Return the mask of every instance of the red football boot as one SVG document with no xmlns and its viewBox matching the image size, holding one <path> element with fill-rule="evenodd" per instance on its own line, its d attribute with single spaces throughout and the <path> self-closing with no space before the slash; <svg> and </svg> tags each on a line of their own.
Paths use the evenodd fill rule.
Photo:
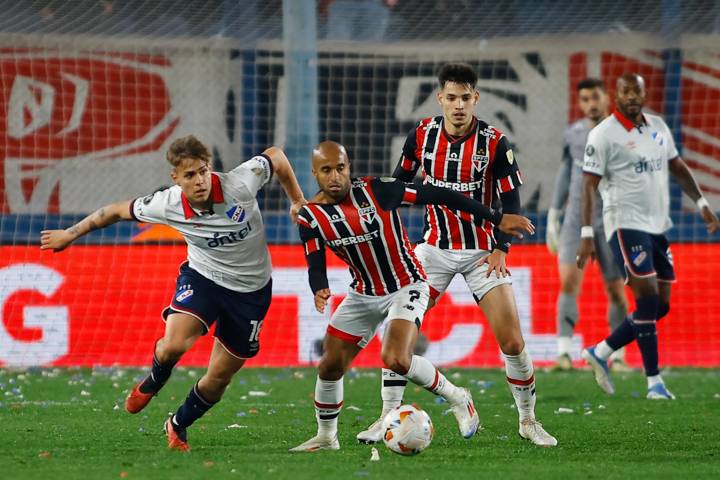
<svg viewBox="0 0 720 480">
<path fill-rule="evenodd" d="M 168 444 L 168 448 L 185 452 L 189 451 L 190 447 L 187 442 L 186 431 L 178 428 L 172 423 L 172 416 L 165 422 L 164 429 L 167 435 Z"/>
<path fill-rule="evenodd" d="M 125 401 L 125 407 L 128 412 L 132 414 L 135 414 L 141 411 L 148 405 L 155 393 L 142 393 L 140 390 L 140 386 L 144 380 L 137 383 L 129 393 Z"/>
</svg>

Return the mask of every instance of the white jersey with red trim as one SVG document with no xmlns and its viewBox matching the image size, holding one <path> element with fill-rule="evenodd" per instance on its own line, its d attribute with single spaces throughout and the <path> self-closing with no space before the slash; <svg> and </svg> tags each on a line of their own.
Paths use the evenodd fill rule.
<svg viewBox="0 0 720 480">
<path fill-rule="evenodd" d="M 585 151 L 583 172 L 602 177 L 598 186 L 603 202 L 603 221 L 607 240 L 619 228 L 638 230 L 653 234 L 661 234 L 673 226 L 669 214 L 669 161 L 677 157 L 678 153 L 671 132 L 661 117 L 644 113 L 644 124 L 637 125 L 616 111 L 592 130 L 589 135 Z"/>
<path fill-rule="evenodd" d="M 352 186 L 346 198 L 338 204 L 325 204 L 309 203 L 300 210 L 298 217 L 300 235 L 307 256 L 327 246 L 350 267 L 350 272 L 353 279 L 351 288 L 363 295 L 387 295 L 413 283 L 424 281 L 426 277 L 423 269 L 416 257 L 397 210 L 398 206 L 415 204 L 417 192 L 413 185 L 391 178 L 364 177 L 352 179 Z"/>
<path fill-rule="evenodd" d="M 263 222 L 256 198 L 257 191 L 272 178 L 272 164 L 266 156 L 256 156 L 227 173 L 212 173 L 211 197 L 213 204 L 211 211 L 199 211 L 193 208 L 177 185 L 134 200 L 131 204 L 130 214 L 140 222 L 166 224 L 178 230 L 183 236 L 188 246 L 188 259 L 190 267 L 219 285 L 238 292 L 252 292 L 264 287 L 271 278 L 271 266 Z"/>
<path fill-rule="evenodd" d="M 500 194 L 517 188 L 522 182 L 518 165 L 507 139 L 501 131 L 476 118 L 467 134 L 455 138 L 445 131 L 443 116 L 425 118 L 409 134 L 404 145 L 399 167 L 404 173 L 402 179 L 408 182 L 421 166 L 425 183 L 459 192 L 491 207 Z M 426 205 L 424 239 L 428 244 L 444 249 L 474 249 L 491 250 L 495 244 L 492 222 L 486 221 L 480 227 L 475 223 L 472 215 L 439 205 Z"/>
</svg>

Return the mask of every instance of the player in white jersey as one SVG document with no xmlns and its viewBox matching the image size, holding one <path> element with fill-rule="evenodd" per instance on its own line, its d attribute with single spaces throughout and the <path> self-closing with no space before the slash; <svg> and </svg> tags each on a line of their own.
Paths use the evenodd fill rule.
<svg viewBox="0 0 720 480">
<path fill-rule="evenodd" d="M 135 220 L 172 226 L 182 234 L 188 246 L 188 260 L 181 265 L 175 293 L 170 304 L 162 313 L 166 322 L 164 336 L 155 343 L 151 373 L 129 392 L 125 405 L 130 414 L 140 412 L 159 391 L 170 377 L 173 367 L 200 336 L 207 334 L 213 323 L 217 322 L 214 334 L 216 338 L 207 371 L 191 390 L 183 404 L 165 423 L 169 448 L 188 451 L 186 429 L 220 400 L 233 375 L 259 351 L 259 333 L 271 299 L 271 266 L 262 219 L 256 197 L 258 190 L 276 174 L 291 203 L 291 215 L 295 218 L 305 201 L 290 164 L 282 150 L 272 147 L 227 173 L 213 173 L 210 166 L 211 154 L 203 143 L 191 135 L 175 140 L 169 147 L 167 158 L 172 167 L 170 175 L 176 185 L 144 197 L 104 206 L 69 229 L 42 231 L 40 248 L 61 251 L 79 237 L 122 220 Z"/>
<path fill-rule="evenodd" d="M 636 310 L 602 342 L 583 351 L 582 356 L 593 368 L 598 385 L 609 395 L 615 392 L 609 376 L 607 361 L 612 352 L 636 340 L 642 356 L 648 386 L 647 399 L 675 399 L 674 395 L 665 386 L 658 369 L 658 346 L 656 322 L 668 314 L 671 285 L 675 277 L 668 241 L 664 234 L 672 225 L 669 213 L 670 204 L 668 178 L 670 172 L 683 190 L 697 205 L 710 233 L 716 232 L 720 227 L 717 217 L 709 207 L 689 169 L 678 154 L 671 131 L 660 117 L 642 112 L 646 94 L 644 78 L 632 73 L 626 73 L 617 80 L 616 102 L 617 110 L 590 132 L 585 152 L 581 239 L 577 255 L 578 268 L 582 267 L 595 254 L 592 221 L 596 191 L 600 191 L 603 202 L 603 218 L 606 235 L 618 266 L 622 270 L 635 298 Z"/>
<path fill-rule="evenodd" d="M 609 99 L 602 79 L 586 78 L 577 84 L 578 105 L 584 117 L 571 124 L 564 132 L 563 164 L 556 177 L 554 194 L 547 218 L 546 242 L 549 252 L 558 255 L 558 265 L 561 287 L 557 302 L 557 332 L 558 353 L 555 367 L 560 370 L 572 370 L 571 346 L 574 330 L 579 318 L 578 299 L 584 271 L 577 268 L 576 255 L 580 240 L 580 206 L 583 172 L 583 158 L 588 132 L 608 115 Z M 621 273 L 616 266 L 604 234 L 600 209 L 593 217 L 593 226 L 595 230 L 595 252 L 602 274 L 607 295 L 610 301 L 608 307 L 608 320 L 611 332 L 623 321 L 627 313 L 627 305 Z M 624 348 L 613 354 L 611 368 L 616 371 L 628 370 L 624 360 Z M 564 208 L 564 217 L 560 227 L 560 214 Z M 596 200 L 600 203 L 599 194 Z"/>
</svg>

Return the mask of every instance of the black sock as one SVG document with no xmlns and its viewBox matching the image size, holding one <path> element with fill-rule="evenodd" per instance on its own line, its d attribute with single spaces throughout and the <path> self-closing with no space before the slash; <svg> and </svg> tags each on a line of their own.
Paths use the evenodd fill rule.
<svg viewBox="0 0 720 480">
<path fill-rule="evenodd" d="M 182 429 L 186 429 L 207 412 L 215 403 L 210 403 L 201 396 L 198 389 L 198 384 L 196 383 L 189 393 L 185 401 L 177 411 L 173 418 L 173 423 Z"/>
<path fill-rule="evenodd" d="M 631 343 L 635 338 L 632 322 L 627 316 L 622 323 L 606 338 L 606 342 L 611 349 L 617 350 Z"/>
<path fill-rule="evenodd" d="M 161 389 L 170 377 L 175 364 L 174 362 L 170 363 L 160 363 L 156 355 L 153 355 L 153 363 L 151 372 L 139 387 L 140 392 L 147 394 L 151 393 L 155 394 Z"/>
<path fill-rule="evenodd" d="M 658 363 L 658 346 L 656 324 L 654 321 L 640 321 L 643 323 L 634 323 L 633 327 L 638 346 L 641 353 L 646 376 L 654 376 L 659 374 Z"/>
<path fill-rule="evenodd" d="M 645 372 L 647 376 L 659 375 L 658 364 L 658 348 L 656 322 L 658 310 L 659 298 L 657 295 L 651 295 L 642 297 L 636 299 L 636 310 L 633 315 L 632 324 L 635 338 L 642 356 Z"/>
</svg>

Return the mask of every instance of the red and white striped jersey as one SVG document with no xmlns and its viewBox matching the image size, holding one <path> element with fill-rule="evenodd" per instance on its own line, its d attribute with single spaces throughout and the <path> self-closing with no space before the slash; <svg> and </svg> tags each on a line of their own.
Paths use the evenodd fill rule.
<svg viewBox="0 0 720 480">
<path fill-rule="evenodd" d="M 491 207 L 500 194 L 517 188 L 522 182 L 518 165 L 507 139 L 501 131 L 476 118 L 467 134 L 461 137 L 453 137 L 443 128 L 443 116 L 425 118 L 408 134 L 400 160 L 394 176 L 409 182 L 421 166 L 425 183 L 454 190 L 464 194 Z M 444 249 L 473 249 L 492 250 L 495 244 L 492 222 L 486 221 L 479 227 L 473 221 L 472 215 L 439 205 L 426 205 L 424 239 L 428 244 Z"/>
<path fill-rule="evenodd" d="M 298 217 L 300 235 L 307 257 L 318 251 L 324 253 L 325 244 L 349 266 L 352 279 L 351 288 L 363 295 L 386 295 L 410 284 L 426 280 L 426 275 L 414 252 L 401 221 L 397 208 L 402 205 L 411 205 L 415 203 L 417 192 L 414 186 L 391 178 L 364 177 L 352 179 L 352 186 L 346 198 L 338 204 L 325 204 L 309 203 L 300 210 Z"/>
</svg>

